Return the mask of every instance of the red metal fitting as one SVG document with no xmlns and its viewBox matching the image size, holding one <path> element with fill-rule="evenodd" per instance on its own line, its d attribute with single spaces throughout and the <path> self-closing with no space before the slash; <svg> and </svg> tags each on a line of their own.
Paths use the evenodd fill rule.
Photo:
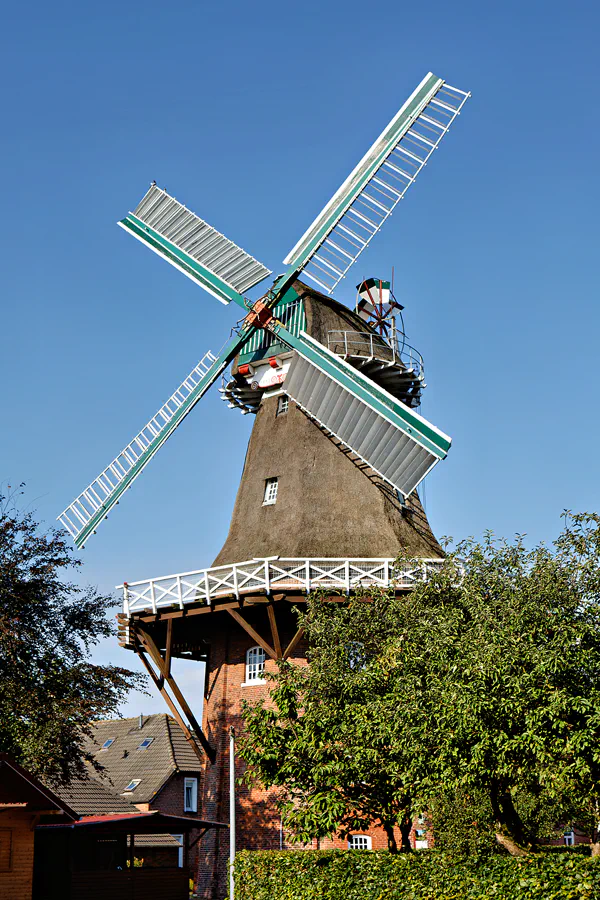
<svg viewBox="0 0 600 900">
<path fill-rule="evenodd" d="M 264 327 L 274 318 L 270 308 L 265 305 L 262 301 L 258 300 L 253 306 L 251 311 L 245 320 L 248 325 L 253 325 L 257 327 Z"/>
</svg>

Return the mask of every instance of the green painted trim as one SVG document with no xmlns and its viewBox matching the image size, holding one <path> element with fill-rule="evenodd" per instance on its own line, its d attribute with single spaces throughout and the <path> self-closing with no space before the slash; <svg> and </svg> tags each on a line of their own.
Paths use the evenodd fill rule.
<svg viewBox="0 0 600 900">
<path fill-rule="evenodd" d="M 325 374 L 368 405 L 401 431 L 414 439 L 439 459 L 444 459 L 451 445 L 451 439 L 413 411 L 340 359 L 306 335 L 295 336 L 278 324 L 275 328 L 276 333 L 282 340 Z"/>
<path fill-rule="evenodd" d="M 159 233 L 131 213 L 123 220 L 119 224 L 155 250 L 169 262 L 182 269 L 204 287 L 208 291 L 227 303 L 233 300 L 247 311 L 247 309 L 243 296 L 236 291 L 216 275 Z"/>
<path fill-rule="evenodd" d="M 75 544 L 80 549 L 92 533 L 147 464 L 223 371 L 239 350 L 250 338 L 255 329 L 247 329 L 236 335 L 227 345 L 198 384 L 175 413 L 167 428 L 153 440 L 112 494 L 98 511 L 94 515 L 75 539 Z"/>
<path fill-rule="evenodd" d="M 364 168 L 360 168 L 349 176 L 350 182 L 328 213 L 327 208 L 335 199 L 335 195 L 310 228 L 308 233 L 299 248 L 288 255 L 289 267 L 282 280 L 280 290 L 284 290 L 294 279 L 352 204 L 398 142 L 409 129 L 419 115 L 444 82 L 438 77 L 430 73 L 420 88 L 418 88 L 407 102 L 400 116 L 394 118 L 378 141 L 384 141 L 382 148 L 372 159 L 363 159 Z M 336 193 L 342 192 L 343 184 Z"/>
</svg>

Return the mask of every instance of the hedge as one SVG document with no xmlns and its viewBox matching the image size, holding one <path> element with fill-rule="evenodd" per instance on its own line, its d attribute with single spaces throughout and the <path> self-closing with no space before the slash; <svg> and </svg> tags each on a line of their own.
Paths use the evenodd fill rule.
<svg viewBox="0 0 600 900">
<path fill-rule="evenodd" d="M 235 866 L 236 900 L 600 900 L 600 861 L 575 852 L 541 853 L 525 858 L 498 856 L 457 860 L 434 851 L 393 855 L 386 851 L 242 851 L 237 854 Z"/>
</svg>

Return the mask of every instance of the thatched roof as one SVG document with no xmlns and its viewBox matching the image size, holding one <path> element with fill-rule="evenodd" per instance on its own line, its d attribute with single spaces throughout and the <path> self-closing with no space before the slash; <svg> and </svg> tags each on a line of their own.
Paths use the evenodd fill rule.
<svg viewBox="0 0 600 900">
<path fill-rule="evenodd" d="M 227 539 L 213 565 L 227 564 L 264 556 L 297 557 L 367 558 L 394 557 L 402 553 L 422 557 L 437 557 L 442 555 L 417 496 L 413 494 L 404 510 L 393 491 L 378 478 L 369 477 L 359 468 L 301 411 L 291 401 L 287 415 L 276 416 L 278 397 L 263 399 L 252 431 Z M 367 330 L 365 323 L 349 309 L 298 282 L 295 287 L 305 302 L 308 333 L 327 346 L 328 330 Z M 277 501 L 274 505 L 263 505 L 266 478 L 279 478 Z"/>
</svg>

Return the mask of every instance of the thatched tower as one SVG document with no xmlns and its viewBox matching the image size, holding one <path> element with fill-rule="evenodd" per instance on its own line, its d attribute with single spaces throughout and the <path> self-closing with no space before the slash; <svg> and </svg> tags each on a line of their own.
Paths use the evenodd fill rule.
<svg viewBox="0 0 600 900">
<path fill-rule="evenodd" d="M 290 401 L 285 414 L 279 414 L 281 393 L 275 391 L 261 399 L 248 447 L 227 540 L 214 562 L 215 566 L 257 558 L 276 556 L 287 558 L 394 558 L 401 554 L 429 558 L 441 556 L 441 549 L 431 531 L 418 497 L 414 493 L 404 505 L 393 490 L 367 467 L 352 461 L 352 454 L 340 451 L 339 442 L 330 439 L 319 426 Z M 325 346 L 332 343 L 331 335 L 351 333 L 362 335 L 368 330 L 366 323 L 346 307 L 299 282 L 295 286 L 304 306 L 307 332 Z M 263 501 L 267 480 L 278 479 L 276 503 L 266 505 Z M 240 371 L 237 360 L 233 373 Z"/>
</svg>

